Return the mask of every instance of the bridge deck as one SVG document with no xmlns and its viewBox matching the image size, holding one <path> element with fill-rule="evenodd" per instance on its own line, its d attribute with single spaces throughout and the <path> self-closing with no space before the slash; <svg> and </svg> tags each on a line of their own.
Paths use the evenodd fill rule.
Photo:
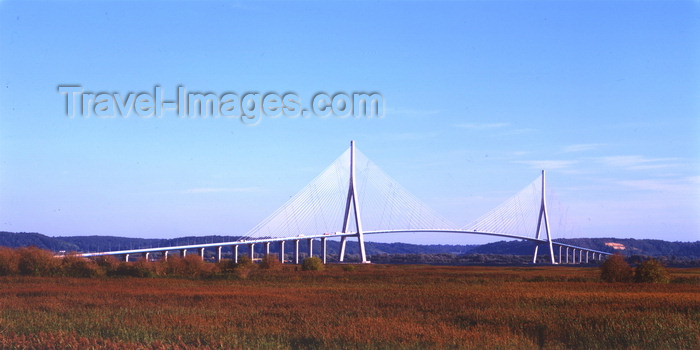
<svg viewBox="0 0 700 350">
<path fill-rule="evenodd" d="M 339 233 L 314 235 L 277 238 L 267 238 L 227 242 L 210 243 L 161 247 L 99 252 L 82 253 L 81 256 L 88 257 L 107 255 L 142 254 L 146 253 L 187 250 L 189 249 L 212 248 L 230 246 L 243 245 L 302 240 L 330 238 L 353 237 L 357 235 L 356 231 L 355 232 Z M 530 237 L 500 233 L 484 232 L 464 230 L 432 229 L 412 229 L 408 230 L 387 230 L 365 231 L 362 233 L 368 235 L 398 233 L 441 233 L 472 234 L 493 236 L 525 240 L 541 244 L 548 244 L 547 240 Z M 610 253 L 601 251 L 552 241 L 553 245 L 594 253 L 606 255 L 613 255 Z"/>
</svg>

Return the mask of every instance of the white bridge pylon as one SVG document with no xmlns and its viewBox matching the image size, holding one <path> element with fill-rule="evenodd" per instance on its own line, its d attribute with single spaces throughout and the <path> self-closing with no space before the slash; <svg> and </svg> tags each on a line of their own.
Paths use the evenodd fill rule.
<svg viewBox="0 0 700 350">
<path fill-rule="evenodd" d="M 362 263 L 368 263 L 364 239 L 367 234 L 406 233 L 450 233 L 486 235 L 527 240 L 535 243 L 533 262 L 536 262 L 539 243 L 548 246 L 551 264 L 556 264 L 553 245 L 559 246 L 559 262 L 562 262 L 562 248 L 566 249 L 566 262 L 569 262 L 569 250 L 572 249 L 574 263 L 578 251 L 579 263 L 583 261 L 583 251 L 587 263 L 590 252 L 599 258 L 610 253 L 565 244 L 552 241 L 546 202 L 545 181 L 545 172 L 522 190 L 492 210 L 467 225 L 460 227 L 430 208 L 401 186 L 355 148 L 353 140 L 350 147 L 306 186 L 274 212 L 250 230 L 238 241 L 171 247 L 164 247 L 111 252 L 85 253 L 81 256 L 124 255 L 127 261 L 129 254 L 143 254 L 147 258 L 149 253 L 161 252 L 166 259 L 168 251 L 179 250 L 183 256 L 187 249 L 198 249 L 203 258 L 205 248 L 218 248 L 217 261 L 221 256 L 221 248 L 227 246 L 234 248 L 234 258 L 237 262 L 238 246 L 247 244 L 253 257 L 253 245 L 263 243 L 268 253 L 270 243 L 279 241 L 281 257 L 284 263 L 284 242 L 294 240 L 296 252 L 296 262 L 299 262 L 299 240 L 307 239 L 309 244 L 309 256 L 313 253 L 312 241 L 319 238 L 323 244 L 323 260 L 326 261 L 326 238 L 337 238 L 341 239 L 339 261 L 344 261 L 347 238 L 357 238 Z M 543 230 L 546 236 L 541 238 Z"/>
<path fill-rule="evenodd" d="M 277 210 L 245 234 L 245 241 L 289 237 L 303 237 L 324 233 L 329 236 L 352 233 L 358 240 L 362 262 L 367 262 L 366 253 L 364 246 L 364 233 L 398 229 L 404 230 L 447 229 L 456 229 L 457 226 L 424 204 L 397 183 L 354 147 L 352 140 L 350 148 L 339 157 L 319 175 Z M 347 235 L 341 236 L 340 261 L 344 260 Z"/>
<path fill-rule="evenodd" d="M 342 235 L 339 260 L 344 261 L 346 241 L 350 232 L 357 238 L 362 262 L 367 262 L 364 241 L 365 234 L 427 232 L 445 232 L 489 235 L 523 239 L 548 244 L 551 262 L 555 263 L 544 192 L 544 173 L 520 192 L 480 218 L 462 227 L 456 225 L 430 208 L 407 191 L 355 148 L 353 140 L 350 148 L 286 203 L 248 232 L 243 239 L 256 241 L 277 238 L 305 237 L 322 233 L 329 235 Z M 540 231 L 546 231 L 546 240 L 540 239 Z"/>
</svg>

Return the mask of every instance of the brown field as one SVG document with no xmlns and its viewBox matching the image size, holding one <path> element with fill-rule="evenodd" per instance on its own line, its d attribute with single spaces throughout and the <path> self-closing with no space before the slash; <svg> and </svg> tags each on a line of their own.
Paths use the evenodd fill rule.
<svg viewBox="0 0 700 350">
<path fill-rule="evenodd" d="M 357 348 L 380 349 L 392 348 L 555 349 L 700 349 L 700 269 L 671 269 L 673 284 L 601 283 L 596 268 L 550 267 L 462 267 L 365 265 L 349 268 L 333 264 L 323 271 L 295 271 L 295 266 L 287 266 L 282 270 L 254 270 L 247 276 L 208 279 L 158 278 L 84 278 L 12 276 L 0 277 L 0 349 L 64 348 L 80 349 L 95 348 L 241 348 L 245 349 L 290 348 Z"/>
</svg>

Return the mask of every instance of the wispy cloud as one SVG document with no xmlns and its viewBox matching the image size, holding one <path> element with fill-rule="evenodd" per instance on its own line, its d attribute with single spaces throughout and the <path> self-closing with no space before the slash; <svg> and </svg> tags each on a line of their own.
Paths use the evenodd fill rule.
<svg viewBox="0 0 700 350">
<path fill-rule="evenodd" d="M 619 181 L 618 184 L 629 187 L 641 190 L 652 191 L 683 193 L 685 194 L 695 192 L 699 192 L 700 186 L 700 176 L 693 176 L 695 177 L 690 177 L 678 179 L 654 179 L 632 180 Z"/>
<path fill-rule="evenodd" d="M 422 116 L 429 115 L 433 115 L 437 114 L 441 112 L 441 110 L 431 110 L 413 109 L 391 108 L 385 108 L 385 115 L 424 115 Z"/>
<path fill-rule="evenodd" d="M 456 126 L 454 127 L 476 130 L 480 130 L 497 129 L 506 127 L 510 125 L 510 123 L 461 123 L 453 125 Z"/>
<path fill-rule="evenodd" d="M 514 156 L 518 157 L 527 155 L 533 153 L 529 151 L 524 151 L 520 150 L 522 151 L 514 151 L 510 154 L 513 156 Z"/>
<path fill-rule="evenodd" d="M 491 131 L 493 136 L 500 136 L 498 137 L 518 135 L 535 132 L 538 129 L 528 128 L 513 128 L 513 124 L 506 122 L 496 122 L 494 123 L 462 123 L 454 124 L 453 127 L 471 130 L 476 131 Z"/>
<path fill-rule="evenodd" d="M 649 158 L 638 155 L 632 155 L 630 156 L 612 156 L 596 158 L 600 163 L 608 166 L 625 168 L 631 170 L 644 170 L 666 168 L 676 166 L 680 163 L 678 158 Z"/>
<path fill-rule="evenodd" d="M 528 165 L 533 168 L 538 169 L 544 169 L 548 170 L 557 169 L 564 169 L 569 167 L 579 162 L 576 160 L 532 160 L 528 161 L 516 161 L 516 163 L 524 164 Z"/>
<path fill-rule="evenodd" d="M 239 193 L 243 193 L 258 192 L 262 190 L 258 187 L 205 187 L 203 188 L 194 188 L 180 191 L 181 194 L 198 194 L 221 193 L 230 193 L 234 192 Z"/>
<path fill-rule="evenodd" d="M 507 136 L 518 135 L 536 132 L 539 129 L 529 128 L 519 128 L 521 129 L 517 129 L 503 130 L 505 131 L 499 133 L 498 135 L 501 136 Z"/>
<path fill-rule="evenodd" d="M 439 134 L 436 132 L 404 132 L 402 133 L 389 133 L 384 135 L 385 139 L 393 141 L 415 141 L 434 138 Z"/>
<path fill-rule="evenodd" d="M 601 144 L 573 144 L 564 147 L 561 152 L 563 153 L 567 153 L 580 152 L 596 150 L 596 149 L 600 148 Z"/>
</svg>

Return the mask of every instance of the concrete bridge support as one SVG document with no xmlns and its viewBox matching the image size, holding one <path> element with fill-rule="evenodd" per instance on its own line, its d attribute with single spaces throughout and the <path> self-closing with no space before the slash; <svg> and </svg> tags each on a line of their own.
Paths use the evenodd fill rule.
<svg viewBox="0 0 700 350">
<path fill-rule="evenodd" d="M 270 242 L 265 242 L 265 255 L 269 255 L 270 253 Z"/>
<path fill-rule="evenodd" d="M 249 243 L 250 253 L 250 257 L 252 261 L 254 258 L 254 245 L 252 242 L 250 245 Z"/>
<path fill-rule="evenodd" d="M 204 254 L 205 248 L 201 247 L 203 248 L 199 248 L 199 254 L 202 260 L 204 260 Z"/>
<path fill-rule="evenodd" d="M 217 249 L 216 257 L 215 261 L 218 263 L 221 262 L 222 256 L 222 246 L 218 246 Z"/>
<path fill-rule="evenodd" d="M 562 246 L 559 246 L 559 264 L 562 264 Z"/>
<path fill-rule="evenodd" d="M 145 261 L 149 261 L 150 252 L 149 254 L 149 252 L 145 252 L 144 254 L 143 252 L 143 257 Z"/>
<path fill-rule="evenodd" d="M 232 251 L 234 263 L 238 263 L 238 249 L 239 245 L 234 245 L 233 248 L 233 253 Z"/>
<path fill-rule="evenodd" d="M 186 249 L 181 249 L 180 252 L 180 257 L 183 258 L 186 256 Z"/>
<path fill-rule="evenodd" d="M 565 264 L 568 264 L 569 262 L 569 249 L 571 248 L 567 247 L 566 248 L 566 255 Z"/>
<path fill-rule="evenodd" d="M 285 241 L 280 241 L 280 260 L 283 265 L 285 261 L 285 255 L 284 251 Z"/>
<path fill-rule="evenodd" d="M 131 254 L 124 254 L 124 260 L 125 262 L 129 262 L 129 255 Z"/>
<path fill-rule="evenodd" d="M 313 239 L 309 238 L 311 239 L 308 239 L 309 251 L 309 253 L 308 258 L 313 257 Z"/>
<path fill-rule="evenodd" d="M 324 237 L 321 239 L 322 243 L 322 258 L 323 264 L 326 264 L 327 262 L 327 241 L 326 243 L 327 238 L 325 237 Z"/>
<path fill-rule="evenodd" d="M 162 254 L 162 259 L 163 261 L 167 261 L 168 259 L 168 251 L 166 250 L 167 251 L 163 251 Z"/>
<path fill-rule="evenodd" d="M 298 239 L 294 241 L 295 243 L 295 264 L 299 264 L 299 241 Z"/>
</svg>

